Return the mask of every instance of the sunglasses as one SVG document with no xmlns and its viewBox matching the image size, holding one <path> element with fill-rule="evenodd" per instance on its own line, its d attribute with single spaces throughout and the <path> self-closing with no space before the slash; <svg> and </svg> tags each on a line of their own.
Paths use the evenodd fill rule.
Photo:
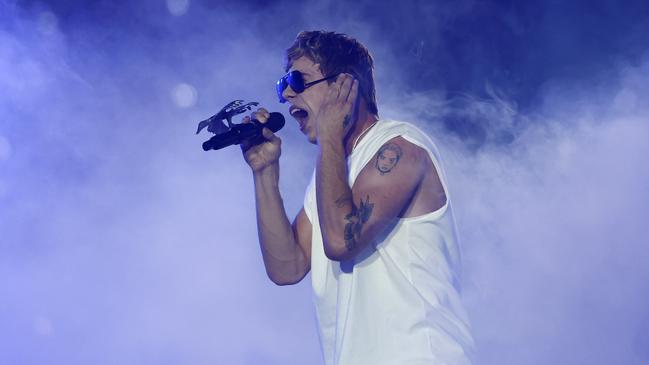
<svg viewBox="0 0 649 365">
<path fill-rule="evenodd" d="M 295 70 L 289 72 L 284 76 L 278 80 L 277 85 L 277 92 L 280 103 L 284 103 L 287 101 L 282 95 L 285 89 L 290 86 L 293 91 L 297 94 L 299 94 L 306 90 L 307 88 L 323 81 L 331 79 L 339 75 L 337 74 L 333 75 L 317 80 L 307 83 L 305 83 L 303 75 L 300 71 Z"/>
</svg>

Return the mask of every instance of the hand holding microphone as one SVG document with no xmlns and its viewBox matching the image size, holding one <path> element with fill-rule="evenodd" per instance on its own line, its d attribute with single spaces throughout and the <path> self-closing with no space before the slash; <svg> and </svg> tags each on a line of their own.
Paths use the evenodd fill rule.
<svg viewBox="0 0 649 365">
<path fill-rule="evenodd" d="M 276 114 L 281 117 L 282 127 L 284 123 L 284 117 L 279 113 L 269 113 L 265 108 L 261 108 L 252 114 L 252 118 L 248 116 L 244 118 L 242 125 L 257 123 L 261 126 L 261 135 L 255 139 L 247 140 L 241 143 L 241 148 L 246 161 L 254 172 L 256 172 L 276 163 L 281 155 L 281 139 L 274 134 L 278 129 L 274 129 Z"/>
<path fill-rule="evenodd" d="M 244 118 L 244 122 L 240 124 L 234 124 L 225 132 L 217 134 L 202 144 L 203 151 L 216 150 L 232 145 L 245 143 L 248 144 L 255 142 L 260 143 L 262 142 L 263 129 L 267 128 L 274 132 L 280 130 L 284 125 L 285 121 L 283 115 L 277 112 L 269 113 L 264 109 L 260 108 L 258 112 L 253 113 L 253 120 L 248 117 Z M 261 113 L 262 109 L 265 113 Z"/>
<path fill-rule="evenodd" d="M 276 163 L 281 153 L 280 149 L 281 141 L 273 132 L 280 130 L 285 125 L 285 120 L 282 114 L 275 112 L 271 113 L 261 107 L 249 117 L 245 117 L 241 124 L 232 124 L 232 116 L 243 113 L 260 103 L 254 102 L 246 103 L 242 100 L 234 100 L 221 109 L 218 113 L 198 123 L 197 134 L 205 128 L 215 135 L 202 145 L 204 151 L 217 150 L 231 145 L 240 144 L 245 160 L 255 172 Z"/>
</svg>

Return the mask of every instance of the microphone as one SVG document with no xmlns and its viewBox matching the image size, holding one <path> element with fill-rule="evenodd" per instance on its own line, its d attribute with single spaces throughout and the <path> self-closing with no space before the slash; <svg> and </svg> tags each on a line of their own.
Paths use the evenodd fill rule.
<svg viewBox="0 0 649 365">
<path fill-rule="evenodd" d="M 264 127 L 268 128 L 273 132 L 279 131 L 285 125 L 285 118 L 281 113 L 275 112 L 271 112 L 269 118 L 266 123 L 262 123 L 254 119 L 249 123 L 241 123 L 233 125 L 228 131 L 214 136 L 202 144 L 203 151 L 218 150 L 231 145 L 239 144 L 245 140 L 249 140 L 253 141 L 253 144 L 258 144 L 264 141 L 262 134 L 262 130 Z"/>
</svg>

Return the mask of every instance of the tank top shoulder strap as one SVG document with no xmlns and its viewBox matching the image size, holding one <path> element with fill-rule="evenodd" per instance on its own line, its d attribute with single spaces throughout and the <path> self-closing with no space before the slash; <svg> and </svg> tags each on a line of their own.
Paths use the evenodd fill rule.
<svg viewBox="0 0 649 365">
<path fill-rule="evenodd" d="M 448 193 L 446 183 L 446 179 L 440 162 L 439 153 L 435 145 L 427 135 L 415 126 L 409 123 L 390 120 L 380 120 L 367 134 L 358 144 L 348 159 L 349 179 L 350 186 L 352 186 L 358 175 L 364 167 L 376 154 L 381 147 L 390 140 L 399 136 L 427 151 L 441 179 L 444 190 Z"/>
</svg>

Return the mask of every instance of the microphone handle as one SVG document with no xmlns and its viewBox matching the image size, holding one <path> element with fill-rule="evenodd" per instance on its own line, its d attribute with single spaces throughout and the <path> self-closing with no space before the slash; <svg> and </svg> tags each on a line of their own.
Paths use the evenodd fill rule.
<svg viewBox="0 0 649 365">
<path fill-rule="evenodd" d="M 204 151 L 221 149 L 231 145 L 239 144 L 244 140 L 261 135 L 261 123 L 254 121 L 253 122 L 244 124 L 238 124 L 232 127 L 229 131 L 212 137 L 202 145 Z"/>
<path fill-rule="evenodd" d="M 262 130 L 265 127 L 269 128 L 271 131 L 276 132 L 284 126 L 285 120 L 282 113 L 272 112 L 267 123 L 262 123 L 254 119 L 249 123 L 242 123 L 234 125 L 231 129 L 226 132 L 214 136 L 202 144 L 203 151 L 216 150 L 232 145 L 239 144 L 243 141 L 250 139 L 253 144 L 263 143 Z"/>
</svg>

